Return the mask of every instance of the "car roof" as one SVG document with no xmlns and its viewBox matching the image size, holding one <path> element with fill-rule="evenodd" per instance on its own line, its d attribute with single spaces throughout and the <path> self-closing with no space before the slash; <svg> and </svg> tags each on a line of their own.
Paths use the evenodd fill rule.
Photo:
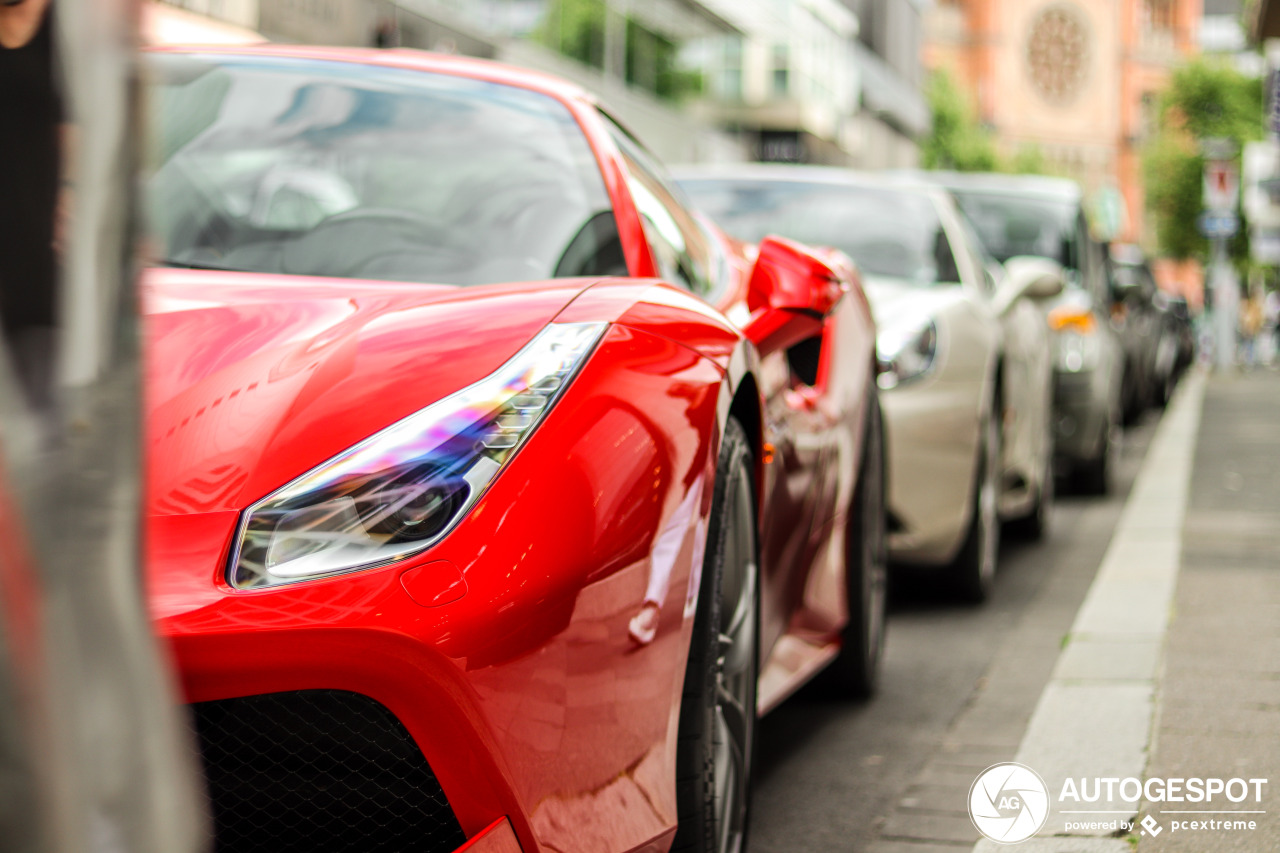
<svg viewBox="0 0 1280 853">
<path fill-rule="evenodd" d="M 950 190 L 958 191 L 969 190 L 987 193 L 1032 196 L 1047 199 L 1077 203 L 1082 200 L 1082 192 L 1078 183 L 1071 179 L 1038 175 L 1019 175 L 1000 173 L 979 173 L 939 170 L 935 171 L 905 171 L 904 174 L 922 175 Z"/>
<path fill-rule="evenodd" d="M 584 100 L 594 103 L 594 98 L 580 87 L 552 75 L 482 59 L 403 48 L 388 49 L 269 44 L 255 45 L 194 45 L 169 45 L 147 48 L 148 53 L 170 53 L 249 57 L 288 58 L 337 62 L 448 74 L 514 86 L 539 92 L 564 100 Z"/>
<path fill-rule="evenodd" d="M 716 180 L 741 180 L 828 184 L 870 188 L 901 189 L 929 193 L 943 192 L 943 186 L 928 180 L 928 173 L 910 174 L 903 172 L 865 172 L 842 167 L 776 163 L 750 163 L 746 164 L 693 164 L 668 168 L 671 177 L 678 181 L 701 179 Z"/>
</svg>

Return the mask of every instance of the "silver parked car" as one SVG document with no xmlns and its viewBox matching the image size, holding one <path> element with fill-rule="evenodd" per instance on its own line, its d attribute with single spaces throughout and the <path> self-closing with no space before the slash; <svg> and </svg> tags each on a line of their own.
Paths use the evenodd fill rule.
<svg viewBox="0 0 1280 853">
<path fill-rule="evenodd" d="M 1107 271 L 1107 247 L 1092 238 L 1085 217 L 1081 190 L 1073 180 L 1043 177 L 932 172 L 923 174 L 948 188 L 977 232 L 987 251 L 1000 261 L 1015 256 L 1033 255 L 1053 259 L 1064 267 L 1068 286 L 1056 300 L 1045 304 L 1053 349 L 1054 442 L 1059 471 L 1074 476 L 1081 491 L 1101 495 L 1109 490 L 1111 464 L 1118 447 L 1122 419 L 1125 353 L 1111 322 L 1111 294 Z"/>
<path fill-rule="evenodd" d="M 677 180 L 704 211 L 732 235 L 750 241 L 772 233 L 843 250 L 859 264 L 878 327 L 877 344 L 889 466 L 890 552 L 897 561 L 930 566 L 950 566 L 959 591 L 973 601 L 986 597 L 993 582 L 1001 520 L 1017 520 L 1035 534 L 1043 530 L 1052 496 L 1049 347 L 1042 313 L 1025 297 L 1053 295 L 1063 286 L 1058 265 L 1038 259 L 1014 259 L 1005 270 L 985 255 L 945 191 L 927 184 L 815 167 L 748 166 L 677 172 Z"/>
</svg>

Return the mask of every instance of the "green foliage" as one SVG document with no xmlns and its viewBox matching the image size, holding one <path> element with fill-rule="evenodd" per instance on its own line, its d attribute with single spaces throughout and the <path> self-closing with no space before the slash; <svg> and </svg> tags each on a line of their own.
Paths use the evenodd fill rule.
<svg viewBox="0 0 1280 853">
<path fill-rule="evenodd" d="M 677 100 L 702 92 L 702 72 L 680 68 L 677 63 L 678 45 L 628 19 L 627 24 L 626 79 L 628 83 L 638 86 L 669 100 Z"/>
<path fill-rule="evenodd" d="M 605 0 L 554 0 L 549 5 L 547 14 L 537 36 L 539 41 L 562 54 L 592 67 L 602 68 L 604 63 Z"/>
<path fill-rule="evenodd" d="M 1225 137 L 1241 142 L 1259 139 L 1262 133 L 1263 95 L 1262 79 L 1244 76 L 1228 63 L 1198 59 L 1182 66 L 1174 72 L 1170 85 L 1161 98 L 1161 127 L 1179 126 L 1197 140 L 1215 137 Z"/>
<path fill-rule="evenodd" d="M 997 167 L 997 156 L 991 133 L 979 125 L 967 99 L 947 73 L 940 70 L 931 74 L 927 94 L 933 120 L 931 132 L 921 145 L 922 162 L 926 168 L 965 171 L 994 171 Z"/>
<path fill-rule="evenodd" d="M 1007 164 L 1006 170 L 1016 174 L 1050 174 L 1051 170 L 1040 147 L 1032 143 L 1020 146 L 1012 161 Z"/>
<path fill-rule="evenodd" d="M 677 64 L 678 45 L 628 19 L 625 24 L 625 73 L 626 81 L 664 98 L 675 100 L 702 91 L 702 78 L 700 72 L 680 68 Z M 597 68 L 604 67 L 606 12 L 604 0 L 552 0 L 536 36 L 541 43 L 583 64 Z"/>
<path fill-rule="evenodd" d="M 968 99 L 944 69 L 931 74 L 927 93 L 932 115 L 932 133 L 920 144 L 924 168 L 979 172 L 999 171 L 1020 174 L 1050 174 L 1054 173 L 1039 146 L 1033 143 L 1020 146 L 1011 159 L 1002 158 L 996 150 L 993 133 L 978 122 Z"/>
<path fill-rule="evenodd" d="M 1153 213 L 1161 253 L 1180 259 L 1205 255 L 1209 244 L 1197 231 L 1196 219 L 1203 209 L 1202 193 L 1204 164 L 1200 146 L 1207 138 L 1230 138 L 1241 150 L 1244 143 L 1262 137 L 1264 104 L 1262 80 L 1244 76 L 1228 64 L 1198 58 L 1176 69 L 1161 100 L 1158 130 L 1143 152 L 1143 166 L 1148 209 Z M 1232 256 L 1239 260 L 1248 256 L 1248 241 L 1243 233 L 1230 244 Z"/>
<path fill-rule="evenodd" d="M 1180 259 L 1205 255 L 1208 241 L 1197 231 L 1196 220 L 1202 209 L 1203 159 L 1193 141 L 1175 133 L 1162 133 L 1146 146 L 1143 156 L 1144 181 L 1147 207 L 1154 215 L 1160 254 Z"/>
</svg>

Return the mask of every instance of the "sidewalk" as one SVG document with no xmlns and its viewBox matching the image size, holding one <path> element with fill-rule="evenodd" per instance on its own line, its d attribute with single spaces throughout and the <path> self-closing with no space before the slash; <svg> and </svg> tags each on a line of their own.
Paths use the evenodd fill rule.
<svg viewBox="0 0 1280 853">
<path fill-rule="evenodd" d="M 1201 420 L 1182 539 L 1181 564 L 1172 620 L 1164 648 L 1148 777 L 1268 778 L 1261 801 L 1212 805 L 1149 803 L 1142 809 L 1165 822 L 1202 816 L 1160 814 L 1161 810 L 1211 808 L 1261 810 L 1254 832 L 1170 831 L 1140 838 L 1138 853 L 1280 850 L 1280 373 L 1260 371 L 1242 376 L 1213 377 L 1209 381 Z"/>
<path fill-rule="evenodd" d="M 984 840 L 973 849 L 984 853 L 1004 849 L 1038 853 L 1162 853 L 1280 850 L 1280 543 L 1280 374 L 1262 371 L 1242 376 L 1189 376 L 1159 428 L 1111 542 L 1018 747 L 1015 760 L 1037 770 L 1048 788 L 1049 816 L 1038 836 L 1009 848 Z M 1212 802 L 1135 802 L 1119 790 L 1062 802 L 1067 779 L 1094 789 L 1098 778 L 1153 780 L 1223 779 L 1268 780 L 1237 803 L 1219 793 Z M 1253 828 L 1222 828 L 1223 821 L 1253 821 Z"/>
</svg>

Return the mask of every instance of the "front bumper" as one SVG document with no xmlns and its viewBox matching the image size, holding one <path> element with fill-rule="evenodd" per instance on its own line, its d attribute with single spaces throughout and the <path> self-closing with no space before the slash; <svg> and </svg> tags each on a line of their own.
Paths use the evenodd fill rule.
<svg viewBox="0 0 1280 853">
<path fill-rule="evenodd" d="M 194 704 L 192 709 L 212 807 L 217 852 L 236 853 L 310 853 L 315 850 L 390 853 L 401 850 L 455 851 L 467 841 L 434 773 L 404 726 L 382 704 L 355 693 L 327 689 L 267 694 Z"/>
<path fill-rule="evenodd" d="M 981 383 L 937 381 L 931 378 L 917 384 L 907 384 L 881 394 L 886 434 L 888 470 L 888 501 L 891 518 L 889 545 L 891 557 L 901 562 L 934 566 L 951 561 L 961 546 L 969 522 L 980 431 Z"/>
<path fill-rule="evenodd" d="M 604 348 L 586 365 L 557 407 L 471 511 L 442 542 L 403 562 L 330 578 L 249 591 L 234 591 L 225 582 L 225 563 L 239 513 L 227 511 L 151 517 L 148 526 L 149 597 L 158 633 L 169 642 L 187 701 L 197 706 L 263 695 L 318 691 L 352 693 L 385 709 L 419 749 L 470 846 L 508 821 L 523 852 L 618 853 L 666 849 L 675 833 L 675 749 L 679 701 L 692 626 L 691 593 L 696 600 L 697 522 L 706 518 L 711 496 L 682 530 L 665 585 L 656 640 L 638 649 L 628 635 L 629 622 L 652 592 L 652 543 L 696 481 L 713 482 L 720 371 L 676 343 L 630 332 L 619 343 L 634 360 L 610 357 Z M 454 838 L 436 847 L 414 847 L 415 853 L 452 853 Z"/>
<path fill-rule="evenodd" d="M 1109 427 L 1112 390 L 1109 376 L 1101 370 L 1073 371 L 1055 370 L 1054 377 L 1053 413 L 1055 459 L 1062 463 L 1071 464 L 1096 458 L 1101 451 Z"/>
</svg>

